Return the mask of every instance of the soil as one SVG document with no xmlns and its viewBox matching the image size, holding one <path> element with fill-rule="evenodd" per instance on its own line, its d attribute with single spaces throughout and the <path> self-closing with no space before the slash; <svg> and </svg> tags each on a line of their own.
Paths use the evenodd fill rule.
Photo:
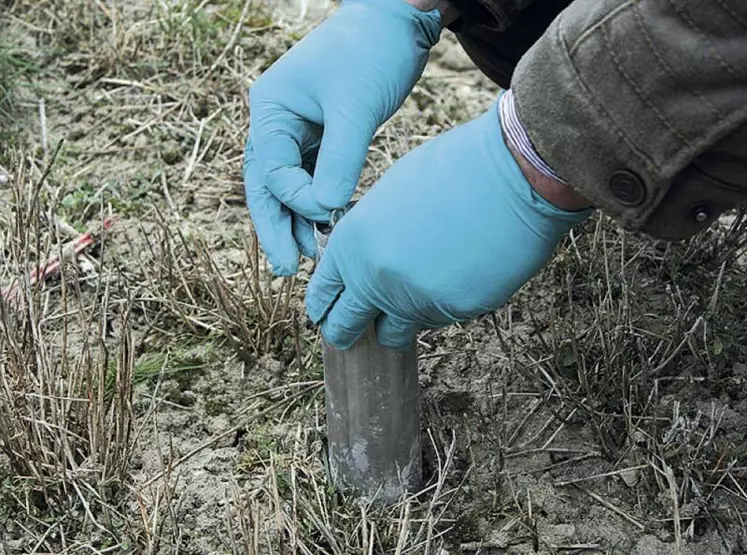
<svg viewBox="0 0 747 555">
<path fill-rule="evenodd" d="M 439 459 L 454 441 L 455 453 L 446 482 L 454 493 L 436 529 L 443 534 L 437 554 L 614 553 L 637 555 L 690 555 L 747 553 L 747 539 L 740 521 L 745 507 L 738 494 L 743 472 L 734 470 L 735 482 L 705 490 L 697 489 L 730 464 L 740 469 L 747 425 L 747 360 L 739 346 L 730 344 L 707 365 L 685 349 L 656 381 L 641 382 L 641 388 L 657 389 L 652 403 L 643 403 L 648 417 L 662 419 L 659 429 L 640 423 L 640 437 L 625 425 L 614 385 L 605 395 L 616 417 L 605 423 L 606 432 L 617 431 L 606 450 L 589 413 L 548 385 L 541 368 L 555 368 L 554 380 L 565 378 L 576 391 L 580 360 L 557 363 L 558 352 L 540 342 L 558 315 L 566 291 L 558 277 L 561 259 L 520 292 L 508 308 L 465 325 L 422 334 L 419 344 L 425 466 L 431 478 L 437 477 Z M 258 413 L 278 402 L 272 391 L 291 394 L 295 384 L 321 380 L 319 367 L 304 375 L 288 362 L 288 356 L 270 352 L 244 361 L 223 341 L 217 341 L 214 356 L 204 357 L 200 369 L 183 376 L 149 380 L 136 387 L 134 406 L 137 431 L 130 493 L 121 509 L 134 521 L 158 522 L 160 540 L 150 544 L 144 531 L 131 536 L 132 545 L 150 545 L 153 553 L 232 553 L 228 530 L 236 530 L 237 504 L 259 504 L 257 530 L 270 537 L 276 528 L 269 476 L 299 460 L 323 477 L 323 396 L 318 384 L 301 406 L 289 405 L 283 416 L 247 417 L 247 407 Z M 145 112 L 117 113 L 115 122 L 107 120 L 113 107 L 164 100 L 103 82 L 93 85 L 73 76 L 68 83 L 42 75 L 38 91 L 46 98 L 48 143 L 64 138 L 78 156 L 68 155 L 53 183 L 68 190 L 86 184 L 120 183 L 113 196 L 121 210 L 110 252 L 119 260 L 148 260 L 144 238 L 159 235 L 149 205 L 170 210 L 161 183 L 166 182 L 181 231 L 206 238 L 218 266 L 228 274 L 248 264 L 242 242 L 251 229 L 243 198 L 240 157 L 246 124 L 245 96 L 248 77 L 236 78 L 231 89 L 206 98 L 208 114 L 215 114 L 222 98 L 230 98 L 229 121 L 214 148 L 204 147 L 187 180 L 184 176 L 192 154 L 195 126 L 169 126 L 122 141 L 117 138 L 143 125 Z M 449 34 L 436 48 L 425 75 L 408 102 L 377 139 L 361 182 L 363 192 L 398 154 L 489 107 L 498 90 L 477 71 Z M 678 486 L 689 491 L 677 507 L 682 527 L 681 542 L 675 536 L 671 490 L 652 465 L 657 456 L 674 465 L 689 458 L 665 453 L 670 444 L 694 455 L 676 471 Z M 646 296 L 635 301 L 649 308 L 670 304 L 672 276 L 655 281 L 651 270 Z M 33 542 L 16 528 L 7 539 L 9 553 L 30 552 Z M 725 454 L 723 462 L 696 447 L 714 421 L 719 423 L 707 448 Z M 98 207 L 93 199 L 81 218 L 82 226 L 96 220 Z M 137 330 L 139 340 L 147 342 L 151 337 L 143 318 Z M 306 260 L 297 281 L 303 286 L 313 265 Z M 277 548 L 269 542 L 256 548 L 268 554 Z M 15 22 L 14 31 L 22 36 L 31 31 Z M 156 346 L 168 350 L 168 332 Z M 314 327 L 304 322 L 301 326 L 314 338 Z M 195 454 L 171 469 L 172 464 L 196 450 Z M 739 269 L 730 290 L 736 296 Z M 293 306 L 302 315 L 301 294 Z M 40 129 L 30 127 L 27 134 L 38 137 Z M 318 542 L 318 552 L 335 552 Z M 636 392 L 640 399 L 648 399 L 648 390 Z M 739 308 L 728 322 L 739 322 Z"/>
</svg>

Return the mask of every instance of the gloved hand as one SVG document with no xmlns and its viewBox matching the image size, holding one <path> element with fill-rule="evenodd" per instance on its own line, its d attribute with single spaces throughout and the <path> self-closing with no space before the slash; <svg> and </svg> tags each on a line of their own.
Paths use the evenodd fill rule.
<svg viewBox="0 0 747 555">
<path fill-rule="evenodd" d="M 547 262 L 560 238 L 574 225 L 586 219 L 592 211 L 568 212 L 556 208 L 538 195 L 527 181 L 504 142 L 496 105 L 487 113 L 416 148 L 395 163 L 373 187 L 334 227 L 323 255 L 307 287 L 306 306 L 311 320 L 320 324 L 325 339 L 341 350 L 352 345 L 371 321 L 375 320 L 378 339 L 382 345 L 397 349 L 409 347 L 420 329 L 441 327 L 456 322 L 465 321 L 500 307 Z"/>
<path fill-rule="evenodd" d="M 246 198 L 258 237 L 276 275 L 292 275 L 298 270 L 299 252 L 312 257 L 316 248 L 309 220 L 329 221 L 330 210 L 344 206 L 353 194 L 374 133 L 402 104 L 424 69 L 430 49 L 438 40 L 441 29 L 441 16 L 438 11 L 422 12 L 402 0 L 343 0 L 341 7 L 318 27 L 293 47 L 265 72 L 249 89 L 250 131 L 245 153 L 244 172 Z M 315 164 L 314 177 L 307 171 Z"/>
</svg>

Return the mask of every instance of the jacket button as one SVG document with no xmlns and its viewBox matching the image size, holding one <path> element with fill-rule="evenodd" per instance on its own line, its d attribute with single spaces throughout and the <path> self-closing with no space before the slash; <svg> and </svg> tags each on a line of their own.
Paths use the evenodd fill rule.
<svg viewBox="0 0 747 555">
<path fill-rule="evenodd" d="M 697 223 L 701 224 L 707 221 L 710 217 L 710 208 L 705 205 L 701 205 L 694 208 L 691 213 L 693 218 Z"/>
<path fill-rule="evenodd" d="M 621 204 L 632 207 L 638 206 L 644 201 L 646 194 L 646 189 L 641 179 L 633 172 L 626 170 L 618 170 L 611 175 L 609 179 L 609 187 L 612 193 Z"/>
</svg>

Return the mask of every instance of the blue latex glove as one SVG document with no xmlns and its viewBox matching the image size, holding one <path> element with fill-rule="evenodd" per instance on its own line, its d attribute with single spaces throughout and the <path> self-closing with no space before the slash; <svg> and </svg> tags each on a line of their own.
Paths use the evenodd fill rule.
<svg viewBox="0 0 747 555">
<path fill-rule="evenodd" d="M 340 349 L 349 348 L 374 319 L 378 338 L 382 345 L 397 349 L 409 347 L 420 329 L 441 327 L 455 322 L 466 321 L 500 307 L 547 262 L 560 238 L 592 212 L 567 212 L 556 208 L 540 197 L 528 183 L 504 142 L 496 104 L 487 113 L 416 148 L 394 164 L 374 186 L 334 227 L 323 256 L 307 288 L 306 307 L 311 320 L 320 324 L 325 339 Z"/>
<path fill-rule="evenodd" d="M 402 104 L 424 69 L 430 49 L 438 40 L 441 29 L 441 17 L 438 11 L 422 12 L 401 0 L 344 0 L 338 10 L 285 54 L 253 84 L 249 93 L 250 131 L 245 153 L 244 172 L 246 198 L 258 237 L 276 275 L 291 275 L 298 270 L 299 253 L 314 256 L 315 244 L 309 220 L 328 221 L 331 209 L 343 207 L 354 193 L 374 133 Z"/>
</svg>

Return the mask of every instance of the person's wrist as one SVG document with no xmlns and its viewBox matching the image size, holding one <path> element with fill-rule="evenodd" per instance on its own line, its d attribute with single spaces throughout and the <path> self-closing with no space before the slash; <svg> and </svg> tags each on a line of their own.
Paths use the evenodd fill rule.
<svg viewBox="0 0 747 555">
<path fill-rule="evenodd" d="M 556 207 L 571 212 L 579 211 L 592 207 L 591 202 L 568 185 L 545 175 L 535 168 L 511 143 L 511 141 L 506 141 L 508 148 L 528 182 L 537 193 L 550 203 Z"/>
<path fill-rule="evenodd" d="M 458 18 L 458 13 L 449 0 L 406 0 L 404 1 L 417 9 L 426 12 L 436 10 L 441 14 L 442 26 L 450 25 L 453 22 Z"/>
<path fill-rule="evenodd" d="M 582 211 L 591 207 L 591 203 L 583 196 L 562 180 L 536 151 L 526 130 L 520 120 L 512 90 L 508 89 L 500 97 L 498 103 L 498 110 L 501 123 L 500 127 L 503 140 L 526 180 L 537 194 L 556 208 L 570 212 Z"/>
</svg>

